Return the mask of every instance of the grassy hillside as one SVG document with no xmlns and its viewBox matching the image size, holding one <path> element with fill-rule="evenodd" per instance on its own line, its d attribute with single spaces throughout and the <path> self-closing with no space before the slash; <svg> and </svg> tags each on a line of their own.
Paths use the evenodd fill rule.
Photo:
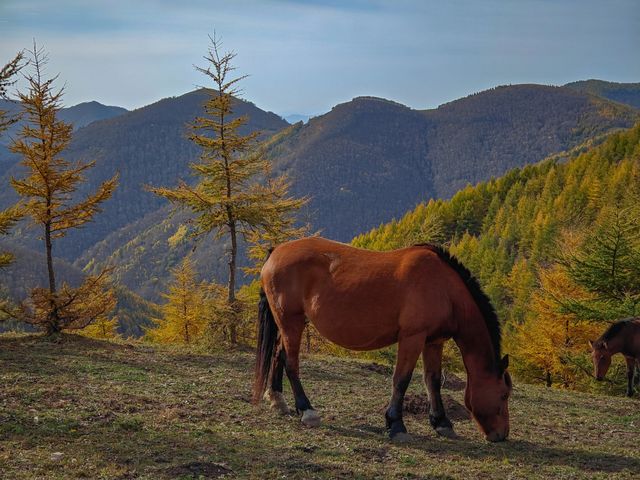
<svg viewBox="0 0 640 480">
<path fill-rule="evenodd" d="M 640 467 L 640 453 L 634 444 L 640 419 L 637 400 L 597 396 L 516 384 L 511 405 L 511 440 L 500 445 L 485 442 L 461 405 L 463 381 L 450 372 L 444 388 L 445 401 L 460 438 L 454 440 L 438 438 L 429 427 L 419 373 L 414 376 L 406 406 L 406 423 L 414 438 L 411 443 L 395 445 L 386 439 L 383 429 L 383 410 L 389 395 L 390 369 L 361 362 L 314 357 L 303 359 L 303 379 L 312 400 L 323 415 L 324 424 L 314 431 L 302 427 L 295 416 L 278 417 L 264 407 L 257 408 L 249 403 L 253 354 L 240 352 L 207 355 L 122 343 L 105 343 L 68 335 L 56 344 L 37 337 L 0 337 L 0 477 L 13 479 L 58 478 L 160 479 L 189 478 L 437 478 L 441 479 L 510 478 L 636 478 Z"/>
</svg>

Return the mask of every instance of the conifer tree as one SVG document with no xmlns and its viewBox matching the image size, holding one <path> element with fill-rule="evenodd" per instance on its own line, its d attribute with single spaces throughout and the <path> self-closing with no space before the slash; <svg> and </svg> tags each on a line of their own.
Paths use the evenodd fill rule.
<svg viewBox="0 0 640 480">
<path fill-rule="evenodd" d="M 258 238 L 278 240 L 293 224 L 290 218 L 293 212 L 304 204 L 306 200 L 293 198 L 288 193 L 289 182 L 283 176 L 267 181 L 270 175 L 270 164 L 257 144 L 258 132 L 242 135 L 239 129 L 248 122 L 246 117 L 233 118 L 235 99 L 239 92 L 237 85 L 245 76 L 232 78 L 234 53 L 220 53 L 220 40 L 210 37 L 211 45 L 205 58 L 207 64 L 206 68 L 195 67 L 213 82 L 214 89 L 208 90 L 209 97 L 204 106 L 204 116 L 196 118 L 191 127 L 190 140 L 201 148 L 200 161 L 190 166 L 198 181 L 195 187 L 181 181 L 176 188 L 150 188 L 153 192 L 168 199 L 180 207 L 187 208 L 195 215 L 195 235 L 201 235 L 213 232 L 216 238 L 227 237 L 231 243 L 227 251 L 229 259 L 228 264 L 227 302 L 231 312 L 227 335 L 229 342 L 237 343 L 236 321 L 240 313 L 240 307 L 236 298 L 236 284 L 239 235 L 263 248 Z"/>
<path fill-rule="evenodd" d="M 23 53 L 19 52 L 10 62 L 0 69 L 0 99 L 7 99 L 7 88 L 14 83 L 13 77 L 19 72 L 23 65 Z M 0 235 L 6 235 L 15 224 L 23 215 L 23 209 L 17 205 L 0 212 Z M 0 109 L 0 134 L 6 130 L 9 126 L 17 121 L 16 116 L 9 116 L 7 112 Z M 12 254 L 0 252 L 0 269 L 10 263 L 12 259 Z"/>
<path fill-rule="evenodd" d="M 186 257 L 180 265 L 172 270 L 172 279 L 168 293 L 162 295 L 167 301 L 161 308 L 162 318 L 153 319 L 157 326 L 147 329 L 146 334 L 147 338 L 153 342 L 162 343 L 174 343 L 191 344 L 198 341 L 209 329 L 215 326 L 217 320 L 224 316 L 226 303 L 221 300 L 222 294 L 220 286 L 197 281 L 194 266 L 190 257 Z"/>
<path fill-rule="evenodd" d="M 73 164 L 63 158 L 63 153 L 71 140 L 72 126 L 58 119 L 64 89 L 55 90 L 53 84 L 57 77 L 45 79 L 43 70 L 47 62 L 47 55 L 34 44 L 30 64 L 33 72 L 25 76 L 29 91 L 17 93 L 24 110 L 25 124 L 9 149 L 22 157 L 21 163 L 28 172 L 25 178 L 11 180 L 12 186 L 25 202 L 25 211 L 35 226 L 42 228 L 48 275 L 48 288 L 34 288 L 30 299 L 11 315 L 21 320 L 40 326 L 49 334 L 57 333 L 64 329 L 81 329 L 114 308 L 115 300 L 113 292 L 108 286 L 108 271 L 103 271 L 97 275 L 90 276 L 76 289 L 64 283 L 60 288 L 57 284 L 53 259 L 53 247 L 55 240 L 62 237 L 71 229 L 81 227 L 88 223 L 99 210 L 100 204 L 111 196 L 117 184 L 117 175 L 101 184 L 94 193 L 75 203 L 72 195 L 83 181 L 86 171 L 93 167 L 95 162 Z"/>
<path fill-rule="evenodd" d="M 607 208 L 602 211 L 600 220 L 593 230 L 589 232 L 575 249 L 566 249 L 561 262 L 572 281 L 591 294 L 588 299 L 577 299 L 569 297 L 557 299 L 563 310 L 586 320 L 598 321 L 607 320 L 611 321 L 640 314 L 640 212 L 636 204 L 626 208 L 616 207 Z"/>
<path fill-rule="evenodd" d="M 88 337 L 100 339 L 114 339 L 122 337 L 117 331 L 118 323 L 118 318 L 116 317 L 109 318 L 109 316 L 103 314 L 98 316 L 93 322 L 81 330 L 80 333 Z"/>
</svg>

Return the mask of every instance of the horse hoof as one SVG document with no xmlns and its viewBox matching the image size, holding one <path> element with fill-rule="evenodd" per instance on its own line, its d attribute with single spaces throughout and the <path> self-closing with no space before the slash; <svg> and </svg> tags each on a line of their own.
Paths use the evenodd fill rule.
<svg viewBox="0 0 640 480">
<path fill-rule="evenodd" d="M 265 400 L 269 401 L 271 409 L 283 415 L 288 415 L 290 412 L 283 394 L 280 392 L 270 391 L 266 391 L 264 397 Z"/>
<path fill-rule="evenodd" d="M 440 436 L 452 439 L 454 439 L 458 438 L 457 435 L 452 428 L 446 427 L 439 427 L 435 429 L 436 433 Z"/>
<path fill-rule="evenodd" d="M 403 443 L 407 443 L 412 441 L 412 436 L 409 434 L 405 432 L 398 432 L 391 436 L 391 441 L 394 443 L 402 444 Z"/>
<path fill-rule="evenodd" d="M 301 420 L 302 424 L 308 427 L 318 427 L 321 423 L 321 418 L 316 411 L 312 409 L 304 410 Z"/>
</svg>

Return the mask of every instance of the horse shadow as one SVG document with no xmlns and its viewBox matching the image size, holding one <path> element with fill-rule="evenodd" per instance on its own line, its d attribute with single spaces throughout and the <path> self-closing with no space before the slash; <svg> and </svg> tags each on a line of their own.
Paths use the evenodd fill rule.
<svg viewBox="0 0 640 480">
<path fill-rule="evenodd" d="M 640 471 L 640 459 L 628 457 L 616 454 L 542 445 L 528 440 L 515 439 L 499 444 L 492 444 L 459 436 L 455 439 L 448 439 L 432 436 L 411 434 L 412 441 L 401 444 L 401 448 L 420 451 L 432 455 L 437 455 L 442 453 L 455 454 L 476 460 L 489 460 L 493 459 L 500 461 L 506 457 L 512 462 L 535 466 L 540 464 L 566 466 L 591 474 L 600 472 L 607 473 L 615 473 L 625 471 Z M 352 427 L 338 426 L 331 426 L 323 427 L 331 431 L 353 438 L 382 441 L 386 433 L 385 428 L 367 425 L 356 425 Z"/>
</svg>

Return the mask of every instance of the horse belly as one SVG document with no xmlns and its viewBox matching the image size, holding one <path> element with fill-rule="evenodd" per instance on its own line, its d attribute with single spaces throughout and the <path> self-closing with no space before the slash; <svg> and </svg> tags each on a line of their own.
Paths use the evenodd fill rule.
<svg viewBox="0 0 640 480">
<path fill-rule="evenodd" d="M 353 308 L 353 302 L 342 302 L 338 301 L 322 303 L 320 297 L 312 298 L 310 304 L 306 310 L 307 317 L 322 336 L 341 347 L 353 350 L 372 350 L 388 346 L 397 342 L 398 334 L 398 314 L 393 309 L 385 308 L 380 305 L 373 305 L 366 308 L 366 303 L 354 302 L 361 308 Z"/>
</svg>

